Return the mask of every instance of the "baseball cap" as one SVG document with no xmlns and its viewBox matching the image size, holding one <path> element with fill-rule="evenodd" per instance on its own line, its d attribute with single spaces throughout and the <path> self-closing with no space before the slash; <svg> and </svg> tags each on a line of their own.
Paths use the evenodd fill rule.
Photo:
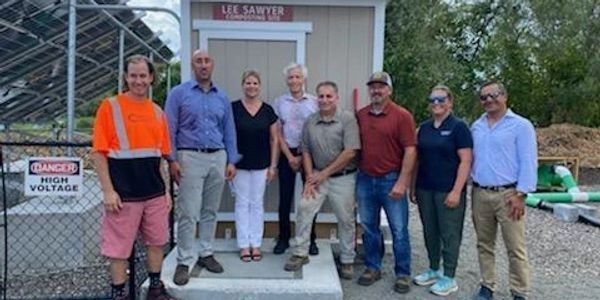
<svg viewBox="0 0 600 300">
<path fill-rule="evenodd" d="M 392 80 L 390 75 L 386 72 L 380 71 L 381 72 L 376 72 L 371 75 L 368 80 L 367 85 L 369 85 L 376 82 L 385 84 L 389 86 L 390 87 L 392 87 Z"/>
</svg>

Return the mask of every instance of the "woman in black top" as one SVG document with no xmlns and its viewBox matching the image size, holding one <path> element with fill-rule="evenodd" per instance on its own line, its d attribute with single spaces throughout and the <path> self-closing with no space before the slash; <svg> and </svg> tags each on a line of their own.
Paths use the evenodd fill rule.
<svg viewBox="0 0 600 300">
<path fill-rule="evenodd" d="M 261 87 L 260 74 L 256 71 L 250 70 L 243 73 L 242 78 L 243 98 L 232 103 L 232 107 L 236 128 L 238 150 L 243 158 L 236 164 L 237 172 L 232 182 L 232 189 L 235 196 L 235 215 L 237 242 L 240 249 L 240 259 L 246 262 L 253 260 L 258 262 L 262 257 L 260 249 L 263 236 L 264 195 L 267 182 L 271 181 L 275 176 L 279 152 L 278 150 L 277 117 L 272 107 L 268 104 L 263 102 L 260 97 Z"/>
</svg>

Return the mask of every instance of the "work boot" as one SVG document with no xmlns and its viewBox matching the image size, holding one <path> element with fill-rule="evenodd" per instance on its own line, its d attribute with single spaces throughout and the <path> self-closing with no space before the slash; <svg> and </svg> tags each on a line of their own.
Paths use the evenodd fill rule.
<svg viewBox="0 0 600 300">
<path fill-rule="evenodd" d="M 493 292 L 490 288 L 483 286 L 481 286 L 479 291 L 475 298 L 475 300 L 492 300 L 493 298 Z"/>
<path fill-rule="evenodd" d="M 301 256 L 293 255 L 293 256 L 289 258 L 284 267 L 285 272 L 286 271 L 296 271 L 302 268 L 302 266 L 309 263 L 309 259 L 310 258 Z"/>
<path fill-rule="evenodd" d="M 163 283 L 161 281 L 161 285 L 157 287 L 150 287 L 147 295 L 146 300 L 175 300 L 177 299 L 168 294 Z"/>
<path fill-rule="evenodd" d="M 197 264 L 202 267 L 206 268 L 209 271 L 213 273 L 221 273 L 225 272 L 221 264 L 215 259 L 213 255 L 209 255 L 209 256 L 199 258 Z"/>
<path fill-rule="evenodd" d="M 176 285 L 186 285 L 188 282 L 190 277 L 189 272 L 189 267 L 185 265 L 179 264 L 176 268 L 173 280 Z"/>
<path fill-rule="evenodd" d="M 365 286 L 369 286 L 381 279 L 381 272 L 378 270 L 366 269 L 363 273 L 359 278 L 357 283 L 360 285 Z"/>
<path fill-rule="evenodd" d="M 395 292 L 405 294 L 403 293 L 408 293 L 410 289 L 410 283 L 411 281 L 409 276 L 401 276 L 399 277 L 398 277 L 394 285 L 394 290 Z"/>
<path fill-rule="evenodd" d="M 339 274 L 340 278 L 348 280 L 350 280 L 353 278 L 354 274 L 354 269 L 353 264 L 350 263 L 346 264 L 342 263 L 340 267 Z"/>
</svg>

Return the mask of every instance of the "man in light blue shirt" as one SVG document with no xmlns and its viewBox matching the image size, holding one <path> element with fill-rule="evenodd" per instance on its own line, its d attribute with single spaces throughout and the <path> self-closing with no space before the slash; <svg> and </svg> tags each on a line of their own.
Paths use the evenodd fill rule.
<svg viewBox="0 0 600 300">
<path fill-rule="evenodd" d="M 537 182 L 537 148 L 535 131 L 531 122 L 525 118 L 512 112 L 507 106 L 508 94 L 501 82 L 486 82 L 480 89 L 480 100 L 485 112 L 471 127 L 474 142 L 472 175 L 473 183 L 472 205 L 474 226 L 477 234 L 477 245 L 481 276 L 481 286 L 475 299 L 482 300 L 492 299 L 495 288 L 495 243 L 498 223 L 501 228 L 509 259 L 510 287 L 514 300 L 526 299 L 530 289 L 530 274 L 525 242 L 525 207 L 524 202 L 526 194 L 535 190 Z"/>
<path fill-rule="evenodd" d="M 237 149 L 235 127 L 230 101 L 224 92 L 212 82 L 211 78 L 214 67 L 214 60 L 206 50 L 196 50 L 192 57 L 192 66 L 195 78 L 173 88 L 168 96 L 165 108 L 171 136 L 172 154 L 169 159 L 171 176 L 179 185 L 177 224 L 177 266 L 174 277 L 174 284 L 185 285 L 189 280 L 189 272 L 199 255 L 197 263 L 211 272 L 220 273 L 224 270 L 213 255 L 212 243 L 214 239 L 216 224 L 216 217 L 220 204 L 225 180 L 231 180 L 235 175 L 235 163 L 240 159 Z M 196 247 L 196 223 L 200 223 L 199 248 Z"/>
</svg>

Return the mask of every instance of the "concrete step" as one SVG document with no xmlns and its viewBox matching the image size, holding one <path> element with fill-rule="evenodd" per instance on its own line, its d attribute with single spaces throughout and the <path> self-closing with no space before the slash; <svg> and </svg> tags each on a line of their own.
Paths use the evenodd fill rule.
<svg viewBox="0 0 600 300">
<path fill-rule="evenodd" d="M 211 273 L 204 269 L 194 268 L 191 273 L 192 277 L 186 286 L 178 286 L 173 283 L 173 277 L 176 266 L 176 249 L 170 252 L 163 264 L 162 279 L 170 294 L 179 299 L 204 299 L 235 300 L 242 299 L 281 300 L 294 299 L 328 300 L 343 299 L 342 290 L 330 244 L 328 240 L 317 240 L 320 251 L 319 256 L 310 256 L 310 262 L 297 272 L 287 272 L 282 269 L 290 254 L 274 255 L 272 251 L 274 245 L 272 240 L 264 240 L 262 249 L 263 259 L 258 262 L 244 262 L 239 259 L 238 249 L 234 240 L 215 240 L 215 257 L 223 266 L 226 272 L 219 274 Z M 143 284 L 141 299 L 145 299 L 148 285 L 148 280 Z"/>
</svg>

